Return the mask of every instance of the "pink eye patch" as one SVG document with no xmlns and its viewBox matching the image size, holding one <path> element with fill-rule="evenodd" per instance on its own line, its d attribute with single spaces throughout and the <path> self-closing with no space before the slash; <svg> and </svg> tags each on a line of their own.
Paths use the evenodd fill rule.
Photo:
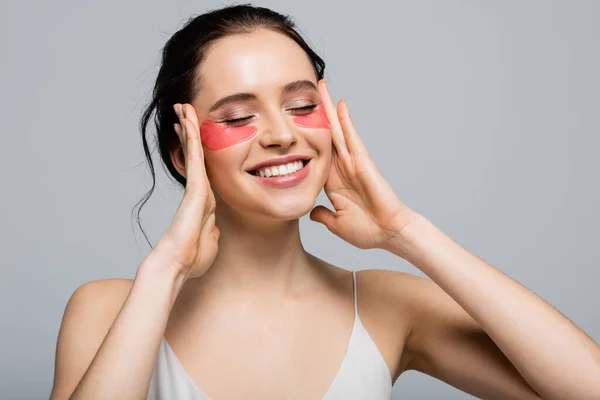
<svg viewBox="0 0 600 400">
<path fill-rule="evenodd" d="M 243 126 L 223 126 L 211 120 L 204 120 L 200 126 L 200 131 L 202 143 L 210 150 L 218 150 L 238 144 L 250 139 L 255 136 L 258 130 L 256 126 L 247 125 Z M 319 104 L 312 112 L 305 115 L 297 116 L 293 118 L 294 123 L 302 127 L 317 129 L 329 129 L 330 127 L 323 105 Z"/>
<path fill-rule="evenodd" d="M 200 126 L 200 131 L 202 143 L 210 150 L 219 150 L 242 142 L 251 139 L 257 132 L 257 127 L 248 125 L 236 127 L 232 126 L 222 126 L 211 120 L 205 120 Z"/>
<path fill-rule="evenodd" d="M 299 126 L 308 128 L 319 129 L 329 129 L 330 125 L 328 121 L 324 107 L 320 103 L 312 112 L 305 115 L 297 116 L 292 120 Z"/>
</svg>

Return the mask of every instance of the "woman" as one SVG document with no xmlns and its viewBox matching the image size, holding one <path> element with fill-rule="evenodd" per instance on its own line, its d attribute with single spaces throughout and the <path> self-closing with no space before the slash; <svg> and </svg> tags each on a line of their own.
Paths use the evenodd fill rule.
<svg viewBox="0 0 600 400">
<path fill-rule="evenodd" d="M 142 133 L 154 112 L 162 162 L 186 191 L 169 229 L 139 267 L 134 280 L 112 279 L 89 282 L 77 289 L 67 305 L 58 340 L 53 399 L 390 399 L 392 383 L 406 370 L 419 370 L 483 399 L 600 399 L 600 347 L 576 326 L 539 297 L 459 246 L 423 217 L 403 204 L 379 173 L 354 128 L 345 101 L 335 106 L 323 80 L 324 64 L 296 32 L 290 20 L 270 10 L 243 5 L 224 8 L 192 19 L 167 42 L 151 103 L 142 120 Z M 386 270 L 347 271 L 306 253 L 300 240 L 298 218 L 310 212 L 311 220 L 324 224 L 331 232 L 360 249 L 381 248 L 407 260 L 432 279 Z M 323 186 L 336 211 L 313 205 Z M 144 147 L 154 175 L 145 135 Z"/>
</svg>

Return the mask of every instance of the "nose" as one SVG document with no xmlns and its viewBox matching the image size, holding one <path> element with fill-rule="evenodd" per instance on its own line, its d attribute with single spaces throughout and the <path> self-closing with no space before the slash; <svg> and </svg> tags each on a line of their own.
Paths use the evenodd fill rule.
<svg viewBox="0 0 600 400">
<path fill-rule="evenodd" d="M 264 148 L 271 147 L 288 148 L 297 142 L 297 133 L 285 116 L 280 110 L 275 110 L 264 117 L 261 131 L 262 131 L 259 136 L 259 142 Z"/>
</svg>

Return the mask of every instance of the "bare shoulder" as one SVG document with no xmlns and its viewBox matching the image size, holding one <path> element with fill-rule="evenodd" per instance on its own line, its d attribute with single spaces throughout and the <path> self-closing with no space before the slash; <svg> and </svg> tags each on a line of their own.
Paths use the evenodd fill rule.
<svg viewBox="0 0 600 400">
<path fill-rule="evenodd" d="M 366 269 L 355 272 L 360 284 L 363 281 L 363 285 L 368 285 L 369 287 L 381 289 L 385 290 L 388 289 L 396 289 L 420 280 L 426 279 L 407 272 L 381 269 Z M 395 290 L 392 292 L 396 294 L 399 293 Z"/>
<path fill-rule="evenodd" d="M 410 309 L 414 304 L 414 298 L 418 293 L 420 289 L 433 283 L 431 280 L 408 272 L 379 269 L 357 271 L 356 275 L 359 290 L 365 294 L 361 300 L 362 304 L 369 303 L 376 303 L 380 309 L 378 311 L 384 311 L 392 315 L 399 314 L 405 317 L 409 316 Z"/>
<path fill-rule="evenodd" d="M 68 398 L 86 371 L 128 296 L 134 280 L 121 278 L 110 278 L 87 282 L 78 287 L 71 296 L 66 305 L 58 335 L 55 360 L 54 383 L 50 399 L 57 399 Z"/>
<path fill-rule="evenodd" d="M 66 306 L 59 334 L 68 333 L 69 329 L 76 325 L 82 325 L 90 329 L 101 328 L 108 322 L 112 322 L 120 310 L 130 291 L 134 280 L 119 278 L 105 279 L 90 281 L 79 286 L 71 296 Z"/>
<path fill-rule="evenodd" d="M 438 285 L 431 279 L 413 274 L 404 272 L 380 270 L 366 270 L 359 273 L 359 288 L 363 279 L 364 283 L 361 284 L 369 290 L 369 295 L 379 297 L 383 307 L 393 313 L 398 310 L 407 317 L 410 323 L 411 333 L 414 333 L 414 329 L 421 327 L 433 320 L 456 317 L 463 319 L 467 322 L 473 324 L 471 317 Z"/>
<path fill-rule="evenodd" d="M 415 323 L 418 312 L 415 301 L 421 289 L 428 287 L 433 282 L 426 278 L 406 272 L 380 269 L 370 269 L 356 272 L 359 303 L 359 312 L 361 319 L 378 347 L 390 369 L 394 381 L 406 370 L 414 355 L 410 353 L 406 345 Z"/>
<path fill-rule="evenodd" d="M 127 295 L 133 284 L 133 279 L 117 278 L 109 278 L 107 279 L 103 279 L 90 281 L 83 284 L 76 289 L 67 303 L 67 307 L 72 304 L 84 301 L 89 304 L 96 304 L 100 305 L 117 301 L 122 298 L 123 294 Z M 88 303 L 91 299 L 92 303 Z"/>
<path fill-rule="evenodd" d="M 408 272 L 375 269 L 371 270 L 363 270 L 357 273 L 358 286 L 366 293 L 362 303 L 376 303 L 378 311 L 403 320 L 408 329 L 407 336 L 411 334 L 413 330 L 423 318 L 423 313 L 431 302 L 446 303 L 452 300 L 437 284 L 427 277 L 419 276 Z"/>
<path fill-rule="evenodd" d="M 480 330 L 479 326 L 442 288 L 429 278 L 403 272 L 380 270 L 364 270 L 357 274 L 359 291 L 362 286 L 366 293 L 363 297 L 363 304 L 374 303 L 373 310 L 383 315 L 389 315 L 385 318 L 394 321 L 401 327 L 403 340 L 400 351 L 401 355 L 398 371 L 398 376 L 404 371 L 412 369 L 418 369 L 418 362 L 426 357 L 428 352 L 434 347 L 430 344 L 439 342 L 438 333 L 440 325 L 469 327 L 472 331 Z M 392 337 L 397 329 L 388 329 Z"/>
</svg>

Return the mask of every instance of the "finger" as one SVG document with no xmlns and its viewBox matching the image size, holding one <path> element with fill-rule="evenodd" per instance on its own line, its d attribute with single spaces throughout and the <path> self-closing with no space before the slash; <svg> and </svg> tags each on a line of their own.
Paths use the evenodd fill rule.
<svg viewBox="0 0 600 400">
<path fill-rule="evenodd" d="M 349 152 L 356 155 L 361 154 L 366 154 L 366 149 L 363 142 L 360 138 L 358 133 L 353 124 L 349 111 L 346 100 L 342 99 L 338 104 L 338 111 L 340 123 L 342 127 L 344 134 L 345 142 L 347 146 Z"/>
<path fill-rule="evenodd" d="M 184 118 L 186 118 L 190 120 L 194 126 L 194 127 L 198 132 L 200 131 L 198 117 L 194 106 L 188 103 L 182 105 L 182 111 Z"/>
<path fill-rule="evenodd" d="M 204 155 L 201 143 L 199 132 L 189 118 L 183 120 L 187 149 L 186 158 L 186 177 L 187 181 L 186 188 L 190 187 L 190 189 L 195 190 L 199 189 L 201 184 L 203 186 L 207 179 L 204 162 Z"/>
<path fill-rule="evenodd" d="M 183 150 L 183 155 L 187 154 L 187 152 L 184 145 L 184 139 L 182 134 L 183 132 L 181 125 L 178 123 L 173 123 L 174 129 L 178 137 Z"/>
<path fill-rule="evenodd" d="M 342 127 L 341 127 L 335 105 L 328 90 L 325 80 L 323 79 L 317 83 L 321 95 L 323 104 L 326 112 L 327 117 L 331 126 L 332 141 L 340 156 L 344 157 L 345 154 L 348 154 L 348 150 L 345 144 Z"/>
<path fill-rule="evenodd" d="M 324 206 L 318 205 L 310 212 L 309 218 L 313 221 L 321 223 L 327 227 L 332 233 L 335 233 L 335 213 L 330 210 Z"/>
<path fill-rule="evenodd" d="M 176 114 L 179 119 L 179 124 L 174 124 L 174 125 L 179 127 L 179 132 L 176 127 L 176 132 L 180 140 L 180 142 L 182 146 L 184 156 L 187 155 L 186 137 L 185 132 L 183 125 L 183 116 L 181 112 L 180 104 L 174 104 L 173 107 Z"/>
</svg>

